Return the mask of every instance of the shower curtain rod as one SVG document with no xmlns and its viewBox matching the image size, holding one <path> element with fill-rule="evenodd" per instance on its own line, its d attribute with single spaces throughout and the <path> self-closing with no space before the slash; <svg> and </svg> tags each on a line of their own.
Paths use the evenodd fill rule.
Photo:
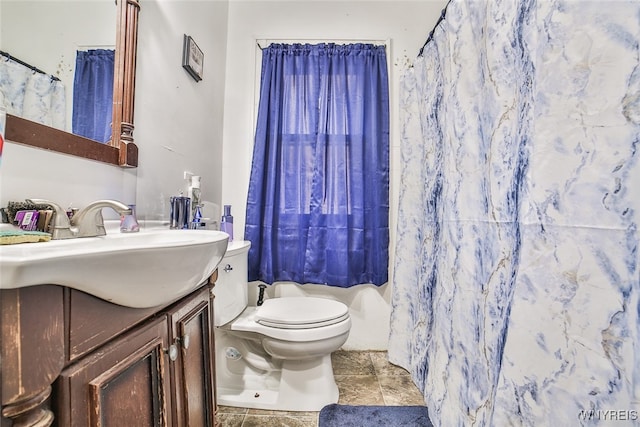
<svg viewBox="0 0 640 427">
<path fill-rule="evenodd" d="M 423 54 L 423 52 L 428 43 L 432 40 L 433 36 L 434 33 L 437 28 L 445 18 L 447 9 L 449 5 L 451 2 L 451 0 L 449 0 L 442 11 L 438 20 L 429 34 L 427 39 L 421 48 L 418 54 L 418 57 L 421 57 Z"/>
<path fill-rule="evenodd" d="M 49 74 L 41 70 L 36 67 L 29 64 L 13 56 L 6 52 L 0 50 L 0 55 L 1 55 L 30 69 L 35 72 L 50 76 L 52 80 L 59 81 L 61 80 L 57 77 Z"/>
</svg>

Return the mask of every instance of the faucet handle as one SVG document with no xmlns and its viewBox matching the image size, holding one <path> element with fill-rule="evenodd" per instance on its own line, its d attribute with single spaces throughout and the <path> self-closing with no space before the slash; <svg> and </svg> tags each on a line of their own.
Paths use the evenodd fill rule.
<svg viewBox="0 0 640 427">
<path fill-rule="evenodd" d="M 56 240 L 61 239 L 66 239 L 75 237 L 70 227 L 70 222 L 65 210 L 57 203 L 43 199 L 30 198 L 25 200 L 29 203 L 46 205 L 52 208 L 55 214 L 53 220 L 53 224 L 51 225 L 52 233 L 52 239 Z"/>
<path fill-rule="evenodd" d="M 56 213 L 59 211 L 64 213 L 64 209 L 58 204 L 52 201 L 44 199 L 32 198 L 28 198 L 24 200 L 28 203 L 46 205 L 52 208 Z"/>
</svg>

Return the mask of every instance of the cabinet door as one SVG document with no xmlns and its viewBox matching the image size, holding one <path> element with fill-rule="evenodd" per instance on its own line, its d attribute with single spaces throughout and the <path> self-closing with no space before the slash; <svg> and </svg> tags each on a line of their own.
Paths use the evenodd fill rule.
<svg viewBox="0 0 640 427">
<path fill-rule="evenodd" d="M 189 427 L 210 427 L 215 425 L 215 417 L 213 337 L 210 323 L 211 319 L 209 290 L 206 286 L 168 312 L 171 332 L 171 339 L 180 348 L 179 357 L 171 366 L 174 383 L 174 418 L 176 426 Z"/>
<path fill-rule="evenodd" d="M 171 415 L 167 410 L 171 405 L 170 384 L 167 368 L 169 342 L 165 315 L 121 336 L 106 346 L 95 351 L 63 371 L 57 383 L 58 426 L 81 427 L 121 427 L 125 426 L 148 427 L 172 427 Z"/>
</svg>

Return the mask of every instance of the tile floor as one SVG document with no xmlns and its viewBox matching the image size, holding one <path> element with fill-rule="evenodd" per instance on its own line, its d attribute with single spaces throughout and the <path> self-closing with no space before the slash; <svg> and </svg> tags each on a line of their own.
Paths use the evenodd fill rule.
<svg viewBox="0 0 640 427">
<path fill-rule="evenodd" d="M 411 379 L 407 371 L 388 362 L 386 356 L 386 352 L 378 351 L 336 351 L 332 356 L 334 375 L 340 392 L 339 403 L 357 405 L 376 405 L 397 406 L 424 405 L 423 397 Z M 318 412 L 293 412 L 271 411 L 221 406 L 218 411 L 221 427 L 318 427 Z"/>
</svg>

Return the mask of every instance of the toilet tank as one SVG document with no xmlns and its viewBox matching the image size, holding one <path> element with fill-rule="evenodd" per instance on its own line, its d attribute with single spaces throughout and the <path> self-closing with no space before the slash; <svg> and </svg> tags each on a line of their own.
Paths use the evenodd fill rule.
<svg viewBox="0 0 640 427">
<path fill-rule="evenodd" d="M 218 277 L 214 289 L 214 322 L 215 326 L 221 326 L 229 322 L 239 315 L 246 307 L 248 303 L 248 253 L 251 243 L 248 241 L 233 241 L 228 244 L 227 252 L 218 266 Z"/>
</svg>

